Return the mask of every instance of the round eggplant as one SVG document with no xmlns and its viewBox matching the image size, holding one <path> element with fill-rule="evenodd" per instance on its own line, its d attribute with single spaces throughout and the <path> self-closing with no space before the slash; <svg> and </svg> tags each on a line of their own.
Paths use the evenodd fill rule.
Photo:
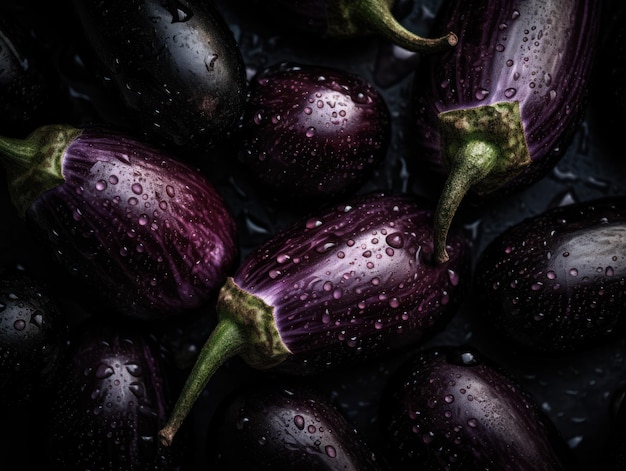
<svg viewBox="0 0 626 471">
<path fill-rule="evenodd" d="M 246 79 L 244 62 L 232 32 L 213 3 L 209 1 L 112 0 L 104 2 L 97 0 L 73 0 L 78 23 L 102 73 L 118 92 L 132 119 L 145 140 L 205 151 L 221 142 L 236 125 L 242 111 L 246 95 Z"/>
<path fill-rule="evenodd" d="M 507 194 L 528 186 L 544 176 L 561 157 L 581 124 L 586 108 L 592 68 L 597 53 L 600 21 L 599 6 L 594 0 L 519 0 L 513 1 L 445 0 L 435 20 L 434 31 L 454 30 L 460 41 L 453 50 L 427 56 L 416 72 L 413 92 L 415 156 L 420 165 L 445 178 L 435 221 L 436 259 L 442 261 L 446 259 L 445 238 L 451 221 L 468 191 L 477 197 Z"/>
<path fill-rule="evenodd" d="M 166 361 L 161 355 L 158 344 L 140 327 L 127 320 L 121 322 L 105 322 L 93 319 L 86 324 L 81 325 L 72 338 L 72 342 L 57 379 L 55 390 L 51 397 L 48 418 L 46 450 L 49 461 L 54 469 L 83 471 L 87 469 L 95 471 L 123 470 L 134 471 L 171 471 L 180 469 L 184 440 L 169 448 L 162 448 L 157 438 L 157 433 L 171 407 L 171 385 L 168 379 Z"/>
<path fill-rule="evenodd" d="M 469 242 L 459 233 L 451 234 L 448 248 L 452 256 L 447 263 L 437 265 L 432 259 L 432 219 L 434 211 L 428 203 L 406 194 L 395 195 L 373 192 L 337 205 L 294 224 L 253 251 L 221 288 L 217 302 L 218 324 L 202 349 L 162 436 L 164 443 L 170 443 L 182 421 L 214 372 L 228 358 L 239 354 L 251 367 L 262 369 L 270 368 L 298 375 L 310 374 L 371 359 L 424 341 L 445 326 L 460 305 L 466 278 L 469 274 Z"/>
<path fill-rule="evenodd" d="M 541 214 L 526 219 L 510 227 L 494 239 L 481 253 L 474 271 L 473 304 L 481 322 L 491 327 L 499 338 L 535 354 L 555 354 L 577 351 L 626 334 L 626 294 L 623 287 L 626 282 L 626 198 L 612 197 L 551 208 Z"/>
<path fill-rule="evenodd" d="M 305 32 L 326 39 L 356 38 L 369 35 L 377 35 L 409 51 L 430 53 L 437 52 L 454 47 L 459 40 L 453 32 L 448 32 L 432 39 L 423 38 L 409 31 L 393 17 L 392 10 L 395 0 L 265 0 L 257 2 L 272 20 L 299 33 Z"/>
<path fill-rule="evenodd" d="M 579 470 L 574 454 L 554 425 L 533 400 L 514 380 L 470 346 L 430 347 L 405 361 L 388 381 L 382 395 L 379 419 L 386 454 L 394 470 L 452 470 L 475 471 L 496 470 L 519 471 L 535 470 L 552 471 Z"/>
<path fill-rule="evenodd" d="M 323 394 L 305 383 L 291 380 L 272 379 L 255 383 L 246 384 L 224 399 L 210 424 L 208 436 L 209 463 L 212 469 L 225 471 L 252 470 L 290 471 L 296 469 L 327 471 L 337 470 L 372 471 L 384 469 L 376 454 L 335 405 Z"/>
<path fill-rule="evenodd" d="M 334 68 L 290 63 L 281 63 L 263 69 L 250 81 L 249 97 L 242 123 L 242 139 L 240 160 L 251 178 L 265 191 L 274 197 L 289 201 L 325 201 L 342 196 L 357 188 L 385 159 L 391 135 L 391 118 L 386 102 L 378 90 L 363 78 Z"/>
<path fill-rule="evenodd" d="M 39 127 L 25 139 L 0 138 L 0 162 L 6 167 L 11 197 L 19 213 L 42 239 L 58 262 L 76 276 L 95 288 L 112 305 L 125 314 L 142 319 L 158 319 L 203 306 L 216 292 L 238 260 L 235 224 L 220 194 L 200 171 L 183 163 L 164 151 L 126 135 L 97 129 L 82 129 L 61 125 Z"/>
</svg>

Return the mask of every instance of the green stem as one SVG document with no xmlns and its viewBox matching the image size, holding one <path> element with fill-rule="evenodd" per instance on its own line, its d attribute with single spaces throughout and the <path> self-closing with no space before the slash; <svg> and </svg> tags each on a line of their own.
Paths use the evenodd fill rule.
<svg viewBox="0 0 626 471">
<path fill-rule="evenodd" d="M 394 0 L 334 0 L 329 3 L 329 34 L 337 36 L 356 35 L 364 32 L 375 33 L 408 50 L 415 52 L 438 52 L 454 46 L 458 43 L 458 37 L 451 32 L 441 37 L 430 39 L 421 37 L 408 30 L 392 16 L 391 10 Z"/>
<path fill-rule="evenodd" d="M 445 263 L 449 258 L 446 248 L 446 241 L 451 222 L 458 207 L 470 188 L 476 185 L 492 172 L 498 159 L 498 148 L 490 143 L 478 140 L 474 140 L 464 144 L 452 158 L 452 164 L 435 212 L 434 227 L 434 258 L 437 263 Z"/>
<path fill-rule="evenodd" d="M 2 136 L 0 136 L 0 153 L 2 156 L 3 166 L 7 167 L 11 165 L 14 165 L 25 168 L 29 167 L 31 162 L 36 155 L 39 149 L 39 143 L 28 139 L 19 139 Z"/>
</svg>

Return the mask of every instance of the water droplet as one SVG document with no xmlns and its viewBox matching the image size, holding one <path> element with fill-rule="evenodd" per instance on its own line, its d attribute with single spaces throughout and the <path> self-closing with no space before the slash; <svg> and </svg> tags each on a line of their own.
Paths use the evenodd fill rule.
<svg viewBox="0 0 626 471">
<path fill-rule="evenodd" d="M 26 323 L 23 319 L 19 319 L 14 322 L 14 327 L 17 331 L 21 331 L 25 329 L 26 327 Z"/>
<path fill-rule="evenodd" d="M 100 379 L 104 379 L 109 377 L 113 375 L 115 373 L 114 372 L 113 368 L 106 364 L 101 363 L 96 370 L 95 374 L 96 378 Z"/>
<path fill-rule="evenodd" d="M 143 189 L 141 184 L 137 183 L 133 183 L 131 187 L 132 192 L 138 195 L 142 193 Z"/>
<path fill-rule="evenodd" d="M 315 136 L 316 131 L 314 127 L 308 127 L 305 134 L 306 137 L 310 138 L 314 136 Z"/>
<path fill-rule="evenodd" d="M 329 456 L 331 458 L 336 458 L 337 454 L 336 450 L 332 445 L 328 445 L 325 447 L 325 451 L 328 457 Z"/>
<path fill-rule="evenodd" d="M 455 399 L 453 394 L 448 394 L 444 396 L 444 401 L 449 404 L 453 403 Z"/>
<path fill-rule="evenodd" d="M 294 418 L 294 423 L 296 427 L 300 430 L 302 430 L 304 429 L 305 421 L 304 417 L 301 415 L 296 415 Z"/>
<path fill-rule="evenodd" d="M 101 191 L 105 190 L 107 187 L 107 182 L 104 180 L 101 179 L 97 181 L 95 187 L 96 185 L 96 190 Z"/>
<path fill-rule="evenodd" d="M 489 95 L 489 91 L 483 88 L 477 88 L 479 89 L 475 90 L 474 96 L 476 100 L 482 101 L 483 100 Z"/>
<path fill-rule="evenodd" d="M 517 89 L 512 87 L 511 88 L 507 88 L 504 92 L 505 97 L 510 99 L 514 97 L 517 91 Z"/>
<path fill-rule="evenodd" d="M 388 245 L 393 248 L 398 249 L 402 248 L 404 245 L 404 239 L 402 234 L 397 232 L 388 235 L 385 240 Z"/>
</svg>

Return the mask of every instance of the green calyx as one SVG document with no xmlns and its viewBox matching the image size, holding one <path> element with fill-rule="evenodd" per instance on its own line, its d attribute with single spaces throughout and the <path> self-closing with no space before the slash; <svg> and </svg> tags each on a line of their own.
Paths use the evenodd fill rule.
<svg viewBox="0 0 626 471">
<path fill-rule="evenodd" d="M 368 34 L 377 34 L 406 49 L 415 52 L 438 52 L 455 46 L 458 42 L 458 37 L 451 32 L 442 37 L 430 39 L 421 37 L 409 31 L 394 18 L 391 12 L 394 0 L 329 0 L 327 8 L 328 14 L 328 29 L 327 34 L 332 37 L 351 37 Z"/>
<path fill-rule="evenodd" d="M 440 114 L 441 152 L 442 160 L 448 172 L 448 177 L 446 181 L 436 209 L 434 225 L 434 255 L 437 262 L 442 263 L 448 260 L 446 248 L 447 235 L 453 217 L 463 198 L 470 189 L 478 194 L 486 194 L 501 188 L 521 173 L 531 162 L 518 102 L 501 102 L 495 104 L 449 111 Z"/>
<path fill-rule="evenodd" d="M 163 445 L 169 446 L 185 418 L 217 369 L 230 358 L 239 355 L 252 367 L 260 369 L 270 368 L 283 362 L 291 353 L 283 342 L 273 317 L 273 308 L 257 297 L 240 288 L 230 276 L 221 289 L 217 300 L 218 323 L 201 350 L 177 401 L 168 422 L 158 434 Z"/>
<path fill-rule="evenodd" d="M 36 129 L 30 135 L 23 139 L 18 139 L 0 136 L 0 162 L 6 171 L 10 196 L 20 216 L 24 217 L 27 209 L 39 195 L 63 183 L 64 179 L 62 172 L 63 160 L 66 148 L 83 131 L 67 125 L 47 125 Z"/>
</svg>

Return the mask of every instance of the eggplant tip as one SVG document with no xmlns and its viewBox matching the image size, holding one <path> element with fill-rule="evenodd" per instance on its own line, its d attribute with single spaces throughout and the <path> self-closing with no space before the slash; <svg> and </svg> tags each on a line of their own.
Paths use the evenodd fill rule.
<svg viewBox="0 0 626 471">
<path fill-rule="evenodd" d="M 160 430 L 158 434 L 160 443 L 164 446 L 167 447 L 171 446 L 175 433 L 171 426 L 165 426 L 164 428 Z"/>
<path fill-rule="evenodd" d="M 458 37 L 455 33 L 451 32 L 449 32 L 447 36 L 447 40 L 449 45 L 452 47 L 456 46 L 458 43 Z"/>
</svg>

